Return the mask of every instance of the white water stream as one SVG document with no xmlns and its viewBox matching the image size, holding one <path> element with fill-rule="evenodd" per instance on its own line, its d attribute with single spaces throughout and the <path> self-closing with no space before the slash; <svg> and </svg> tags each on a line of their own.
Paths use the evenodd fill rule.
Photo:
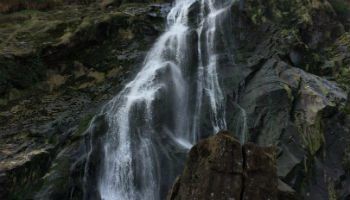
<svg viewBox="0 0 350 200">
<path fill-rule="evenodd" d="M 219 83 L 218 70 L 219 60 L 217 38 L 220 33 L 218 26 L 222 26 L 223 21 L 231 11 L 232 0 L 177 0 L 167 17 L 167 30 L 157 41 L 149 52 L 140 71 L 131 82 L 127 84 L 123 90 L 104 107 L 103 112 L 107 118 L 108 126 L 103 152 L 104 153 L 101 165 L 101 175 L 99 179 L 98 190 L 102 200 L 158 200 L 165 197 L 160 194 L 161 186 L 170 181 L 164 181 L 164 171 L 171 170 L 166 167 L 172 164 L 165 164 L 171 161 L 171 151 L 163 141 L 170 140 L 181 149 L 188 149 L 201 138 L 201 126 L 206 123 L 207 128 L 213 134 L 222 129 L 226 129 L 225 112 L 225 99 Z M 174 177 L 169 177 L 168 180 L 172 181 Z"/>
</svg>

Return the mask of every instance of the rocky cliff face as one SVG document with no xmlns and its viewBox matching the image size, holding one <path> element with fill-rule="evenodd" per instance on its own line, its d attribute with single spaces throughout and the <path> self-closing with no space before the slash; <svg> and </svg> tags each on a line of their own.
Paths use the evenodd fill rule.
<svg viewBox="0 0 350 200">
<path fill-rule="evenodd" d="M 86 151 L 85 139 L 90 135 L 84 132 L 100 105 L 114 95 L 123 84 L 124 80 L 131 76 L 143 60 L 145 54 L 164 27 L 164 18 L 170 5 L 145 3 L 133 4 L 125 3 L 119 7 L 101 8 L 100 2 L 90 4 L 64 4 L 44 11 L 36 10 L 28 10 L 1 15 L 0 60 L 0 199 L 66 199 L 70 197 L 80 199 L 83 193 L 82 184 Z"/>
<path fill-rule="evenodd" d="M 345 150 L 349 144 L 349 131 L 348 122 L 349 118 L 347 98 L 349 91 L 349 77 L 346 72 L 349 68 L 349 43 L 348 38 L 349 32 L 349 11 L 349 4 L 344 1 L 248 1 L 241 1 L 234 9 L 236 14 L 233 18 L 237 22 L 234 28 L 236 40 L 236 66 L 229 69 L 223 67 L 224 74 L 229 74 L 228 70 L 235 75 L 234 79 L 228 77 L 223 79 L 227 84 L 227 94 L 231 95 L 231 113 L 235 114 L 244 109 L 248 130 L 249 140 L 263 146 L 270 145 L 277 145 L 278 149 L 277 160 L 278 176 L 306 199 L 344 199 L 349 198 L 348 183 L 348 168 L 343 164 L 347 162 L 347 154 Z M 237 130 L 237 125 L 232 122 L 230 129 Z M 233 121 L 237 121 L 240 116 L 232 116 Z"/>
<path fill-rule="evenodd" d="M 90 138 L 94 136 L 95 146 L 99 145 L 106 125 L 102 116 L 94 117 L 98 123 L 92 132 L 85 131 L 100 105 L 115 94 L 138 68 L 146 52 L 163 29 L 165 15 L 170 5 L 159 0 L 163 4 L 153 4 L 159 1 L 51 1 L 55 4 L 44 4 L 40 1 L 18 1 L 1 1 L 0 12 L 7 12 L 0 16 L 0 199 L 81 199 L 85 189 L 91 190 L 91 198 L 95 200 L 93 183 L 84 183 L 84 174 L 96 175 L 96 169 L 84 167 L 90 162 L 98 162 L 99 148 L 91 149 Z M 241 131 L 243 123 L 246 127 L 247 140 L 261 146 L 277 146 L 276 159 L 279 193 L 285 199 L 296 192 L 303 199 L 346 199 L 350 197 L 350 126 L 350 104 L 348 98 L 350 79 L 350 4 L 344 0 L 267 0 L 241 0 L 232 6 L 232 24 L 226 27 L 232 32 L 234 64 L 224 60 L 220 66 L 220 75 L 227 102 L 227 122 L 230 130 Z M 265 181 L 266 177 L 274 176 L 263 169 L 256 169 L 264 175 L 256 177 L 244 163 L 261 162 L 257 158 L 272 154 L 269 149 L 248 144 L 242 147 L 236 140 L 221 133 L 218 137 L 202 142 L 191 151 L 187 167 L 173 189 L 171 199 L 183 199 L 192 195 L 191 191 L 201 189 L 197 197 L 217 188 L 211 187 L 206 176 L 218 174 L 223 180 L 214 180 L 225 189 L 226 184 L 233 184 L 234 191 L 250 191 L 249 180 Z M 250 160 L 245 155 L 245 148 L 259 154 Z M 214 195 L 240 195 L 228 189 L 223 194 L 213 191 Z M 271 169 L 274 158 L 263 165 Z M 189 173 L 198 174 L 195 180 Z"/>
</svg>

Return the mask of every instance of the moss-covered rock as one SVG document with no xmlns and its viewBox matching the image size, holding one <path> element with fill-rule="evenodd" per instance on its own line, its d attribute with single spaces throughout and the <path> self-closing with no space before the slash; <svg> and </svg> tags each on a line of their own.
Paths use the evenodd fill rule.
<svg viewBox="0 0 350 200">
<path fill-rule="evenodd" d="M 284 58 L 289 61 L 295 66 L 317 75 L 330 75 L 332 70 L 332 64 L 327 52 L 322 49 L 327 48 L 333 45 L 336 40 L 344 33 L 346 25 L 345 22 L 339 20 L 337 14 L 334 10 L 332 4 L 327 1 L 321 1 L 317 0 L 309 1 L 288 1 L 280 0 L 258 1 L 251 1 L 249 0 L 244 2 L 241 8 L 244 12 L 240 20 L 246 20 L 242 23 L 244 27 L 243 31 L 247 29 L 258 31 L 260 35 L 254 38 L 249 38 L 253 49 L 257 44 L 253 44 L 257 40 L 265 39 L 265 43 L 262 48 L 253 53 L 260 54 L 264 57 L 273 55 L 277 55 Z M 241 38 L 251 37 L 247 34 L 243 37 L 240 32 Z M 265 50 L 268 46 L 268 51 Z"/>
<path fill-rule="evenodd" d="M 348 92 L 348 52 L 347 29 L 346 20 L 339 18 L 339 14 L 332 1 L 287 1 L 281 0 L 253 1 L 247 0 L 233 5 L 234 34 L 236 40 L 235 53 L 237 65 L 235 69 L 231 69 L 235 75 L 223 81 L 225 86 L 232 89 L 226 94 L 233 95 L 233 106 L 227 108 L 227 116 L 232 112 L 241 113 L 243 108 L 245 115 L 237 114 L 228 120 L 229 127 L 233 130 L 240 129 L 235 122 L 246 123 L 250 134 L 250 140 L 262 145 L 276 144 L 280 148 L 277 161 L 279 176 L 298 193 L 303 196 L 309 195 L 310 199 L 328 199 L 335 196 L 349 195 L 346 189 L 345 182 L 349 180 L 342 165 L 345 146 L 349 143 L 339 138 L 346 138 L 349 134 L 344 115 L 345 106 Z M 337 175 L 331 173 L 330 167 L 340 171 Z M 325 181 L 317 177 L 326 177 Z M 222 76 L 227 77 L 226 70 Z M 314 191 L 322 191 L 321 195 Z M 344 181 L 340 176 L 346 177 Z"/>
<path fill-rule="evenodd" d="M 74 189 L 74 198 L 81 199 L 83 194 L 81 182 L 87 156 L 86 143 L 90 134 L 86 132 L 93 115 L 103 102 L 111 98 L 122 85 L 121 83 L 126 80 L 142 61 L 145 53 L 163 28 L 163 5 L 152 5 L 145 3 L 124 4 L 119 8 L 110 8 L 103 10 L 96 4 L 79 5 L 75 4 L 63 4 L 45 11 L 39 10 L 24 10 L 8 14 L 0 15 L 0 132 L 0 167 L 7 166 L 12 163 L 16 163 L 12 170 L 0 170 L 0 199 L 8 199 L 10 194 L 12 199 L 32 198 L 40 190 L 36 197 L 44 199 L 67 199 Z M 37 159 L 32 159 L 31 154 L 42 149 L 44 150 Z M 100 154 L 96 154 L 92 161 L 96 161 Z"/>
<path fill-rule="evenodd" d="M 154 37 L 162 27 L 160 26 L 162 17 L 160 13 L 156 16 L 146 14 L 151 12 L 155 12 L 158 8 L 145 5 L 146 4 L 126 4 L 119 9 L 104 11 L 94 6 L 67 6 L 46 12 L 36 11 L 24 11 L 2 16 L 0 18 L 4 20 L 0 29 L 3 34 L 0 37 L 0 64 L 2 65 L 0 79 L 0 94 L 6 97 L 12 88 L 21 89 L 29 89 L 38 83 L 47 81 L 50 82 L 57 80 L 58 76 L 72 79 L 70 75 L 75 62 L 79 61 L 89 68 L 94 68 L 96 74 L 102 71 L 106 72 L 116 66 L 121 66 L 131 64 L 138 55 L 128 58 L 129 53 L 126 45 L 134 44 L 129 51 L 133 49 L 146 49 L 145 47 L 148 42 L 142 39 L 148 36 Z M 56 73 L 56 79 L 52 80 L 52 72 Z M 53 83 L 54 87 L 61 84 Z M 131 8 L 134 13 L 128 13 Z M 23 73 L 17 73 L 19 69 Z M 102 81 L 98 78 L 97 83 Z M 121 54 L 125 54 L 124 59 Z M 49 89 L 53 89 L 50 85 Z"/>
<path fill-rule="evenodd" d="M 222 131 L 212 137 L 204 140 L 200 142 L 191 149 L 183 173 L 179 176 L 169 194 L 167 199 L 172 200 L 201 199 L 215 200 L 236 199 L 255 199 L 259 200 L 266 199 L 277 200 L 277 190 L 278 180 L 275 165 L 275 149 L 272 147 L 259 147 L 251 143 L 241 145 L 238 140 L 232 137 L 232 133 Z"/>
<path fill-rule="evenodd" d="M 346 91 L 349 91 L 350 81 L 350 33 L 346 32 L 337 39 L 333 45 L 328 48 L 327 49 L 327 57 L 329 58 L 329 62 L 331 66 L 331 74 L 335 81 L 339 83 Z"/>
</svg>

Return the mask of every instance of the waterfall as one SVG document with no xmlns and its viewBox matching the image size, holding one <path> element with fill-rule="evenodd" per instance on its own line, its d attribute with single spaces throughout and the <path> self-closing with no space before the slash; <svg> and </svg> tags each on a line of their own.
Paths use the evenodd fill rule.
<svg viewBox="0 0 350 200">
<path fill-rule="evenodd" d="M 132 81 L 128 83 L 120 93 L 104 106 L 102 113 L 106 118 L 108 126 L 102 151 L 103 155 L 98 183 L 98 191 L 102 200 L 156 200 L 164 198 L 164 192 L 160 191 L 169 188 L 176 175 L 173 171 L 179 170 L 176 163 L 179 158 L 183 162 L 183 158 L 178 155 L 181 150 L 186 151 L 201 138 L 208 136 L 205 132 L 213 134 L 222 129 L 226 129 L 225 112 L 225 98 L 219 82 L 218 69 L 220 63 L 225 57 L 225 42 L 222 35 L 226 20 L 230 18 L 231 8 L 233 1 L 229 0 L 176 0 L 167 18 L 167 28 L 165 32 L 156 42 L 146 57 L 141 69 Z"/>
</svg>

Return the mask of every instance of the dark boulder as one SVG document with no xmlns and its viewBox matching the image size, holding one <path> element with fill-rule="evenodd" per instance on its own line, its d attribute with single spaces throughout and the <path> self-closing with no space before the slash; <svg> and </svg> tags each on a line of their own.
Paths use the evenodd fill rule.
<svg viewBox="0 0 350 200">
<path fill-rule="evenodd" d="M 239 141 L 228 132 L 221 132 L 210 138 L 201 141 L 191 149 L 183 173 L 176 181 L 168 196 L 168 200 L 195 199 L 211 199 L 215 200 L 240 199 L 252 199 L 256 200 L 263 199 L 269 199 L 273 200 L 277 199 L 278 189 L 277 191 L 278 181 L 276 169 L 275 147 L 260 147 L 250 143 L 246 144 L 242 146 Z"/>
</svg>

